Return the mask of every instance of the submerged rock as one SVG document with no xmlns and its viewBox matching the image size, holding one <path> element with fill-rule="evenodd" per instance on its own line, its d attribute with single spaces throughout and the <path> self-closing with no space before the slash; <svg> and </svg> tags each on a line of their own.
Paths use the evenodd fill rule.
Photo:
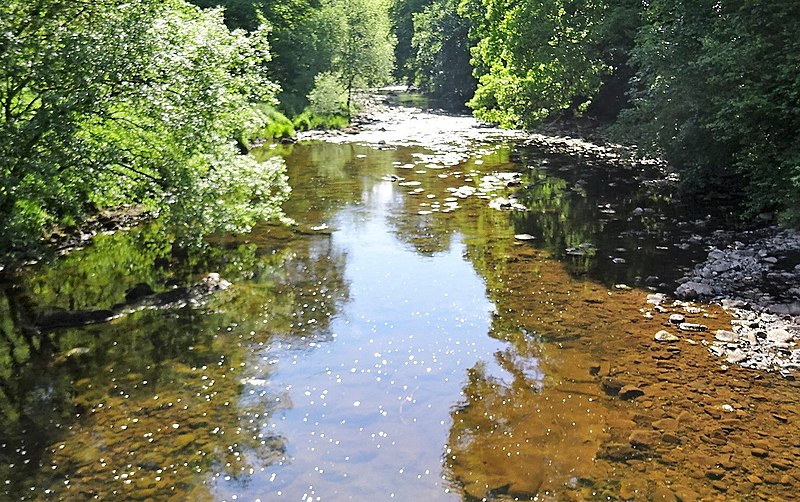
<svg viewBox="0 0 800 502">
<path fill-rule="evenodd" d="M 680 340 L 680 338 L 664 330 L 661 330 L 656 333 L 654 337 L 655 340 L 661 342 L 675 342 Z"/>
</svg>

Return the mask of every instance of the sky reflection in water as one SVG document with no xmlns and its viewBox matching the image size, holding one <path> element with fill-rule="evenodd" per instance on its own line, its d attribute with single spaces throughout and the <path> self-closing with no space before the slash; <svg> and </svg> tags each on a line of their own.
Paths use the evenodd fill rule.
<svg viewBox="0 0 800 502">
<path fill-rule="evenodd" d="M 298 501 L 304 494 L 335 500 L 351 496 L 363 500 L 458 499 L 458 495 L 447 495 L 448 482 L 442 479 L 442 458 L 446 445 L 452 406 L 458 401 L 468 368 L 483 360 L 493 369 L 493 355 L 502 344 L 487 336 L 493 305 L 485 298 L 485 284 L 463 257 L 466 247 L 457 235 L 446 251 L 422 256 L 396 240 L 385 219 L 403 202 L 390 182 L 381 182 L 364 192 L 361 203 L 347 206 L 331 221 L 333 246 L 346 256 L 345 280 L 351 297 L 327 328 L 335 339 L 310 350 L 296 350 L 287 342 L 273 344 L 255 356 L 273 366 L 267 395 L 281 395 L 293 404 L 275 415 L 267 428 L 289 439 L 286 460 L 269 467 L 248 486 L 249 493 L 270 493 Z M 236 487 L 219 483 L 215 493 L 225 499 L 236 493 Z M 311 329 L 305 336 L 330 338 Z"/>
</svg>

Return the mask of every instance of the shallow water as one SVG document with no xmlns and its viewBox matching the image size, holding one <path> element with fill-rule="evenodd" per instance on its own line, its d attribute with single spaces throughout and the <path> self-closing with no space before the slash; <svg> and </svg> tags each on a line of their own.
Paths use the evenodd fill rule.
<svg viewBox="0 0 800 502">
<path fill-rule="evenodd" d="M 617 454 L 632 432 L 679 413 L 670 408 L 686 389 L 649 372 L 672 371 L 672 352 L 651 343 L 660 319 L 643 318 L 645 292 L 613 285 L 667 287 L 703 248 L 685 241 L 710 221 L 678 217 L 670 186 L 641 183 L 648 175 L 513 146 L 514 135 L 474 129 L 470 120 L 419 116 L 428 133 L 396 145 L 375 129 L 334 143 L 311 143 L 260 153 L 285 155 L 294 192 L 285 210 L 298 226 L 263 225 L 247 236 L 215 236 L 205 252 L 190 256 L 175 252 L 156 224 L 96 238 L 94 246 L 32 269 L 12 283 L 3 284 L 0 389 L 3 393 L 0 471 L 5 499 L 302 500 L 644 499 L 668 493 L 687 498 L 781 493 L 731 481 L 725 492 L 709 486 L 708 458 L 678 459 L 674 445 Z M 209 272 L 218 272 L 234 285 L 198 307 L 140 311 L 103 324 L 36 335 L 23 327 L 44 310 L 106 308 L 122 300 L 126 289 L 143 281 L 162 291 L 170 284 L 190 284 Z M 615 375 L 646 390 L 644 398 L 626 402 L 604 391 L 600 378 Z M 528 212 L 491 209 L 491 199 L 517 193 Z M 712 328 L 727 321 L 711 308 L 697 315 Z M 520 182 L 501 188 L 496 173 L 520 172 Z M 692 433 L 675 426 L 684 435 L 677 449 L 694 450 Z M 691 406 L 721 406 L 702 391 Z M 705 364 L 701 347 L 687 359 L 698 370 Z M 467 195 L 463 187 L 478 188 L 493 174 L 494 186 Z M 402 120 L 387 133 L 413 130 Z M 680 423 L 703 432 L 700 420 Z M 744 472 L 765 475 L 746 462 Z M 697 384 L 689 367 L 684 378 Z"/>
</svg>

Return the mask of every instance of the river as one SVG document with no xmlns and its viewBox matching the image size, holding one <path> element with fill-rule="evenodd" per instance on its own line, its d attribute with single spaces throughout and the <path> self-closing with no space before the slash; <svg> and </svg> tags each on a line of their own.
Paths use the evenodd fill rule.
<svg viewBox="0 0 800 502">
<path fill-rule="evenodd" d="M 10 500 L 663 500 L 789 498 L 798 474 L 798 444 L 792 432 L 794 383 L 718 365 L 703 347 L 704 333 L 683 337 L 678 345 L 655 342 L 653 336 L 676 311 L 716 329 L 729 326 L 729 316 L 715 306 L 648 302 L 648 293 L 673 290 L 676 278 L 705 252 L 696 235 L 712 231 L 717 223 L 705 215 L 691 215 L 675 203 L 675 190 L 658 164 L 626 164 L 579 149 L 572 155 L 524 145 L 522 134 L 479 127 L 471 118 L 388 106 L 357 134 L 332 135 L 287 146 L 266 146 L 256 155 L 285 157 L 293 192 L 284 209 L 297 225 L 263 224 L 247 235 L 215 235 L 204 252 L 188 256 L 173 249 L 157 222 L 94 238 L 94 245 L 29 269 L 1 290 L 0 390 L 3 394 L 0 469 L 4 497 Z M 26 325 L 36 313 L 105 308 L 123 301 L 127 289 L 144 282 L 159 291 L 194 282 L 214 272 L 234 285 L 194 304 L 139 310 L 105 323 L 33 334 Z"/>
</svg>

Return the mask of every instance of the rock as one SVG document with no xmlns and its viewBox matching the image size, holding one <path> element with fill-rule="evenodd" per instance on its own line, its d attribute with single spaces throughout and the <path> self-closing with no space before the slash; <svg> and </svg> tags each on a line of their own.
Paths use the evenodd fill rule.
<svg viewBox="0 0 800 502">
<path fill-rule="evenodd" d="M 126 290 L 125 295 L 125 299 L 127 303 L 131 303 L 136 301 L 146 296 L 154 294 L 154 290 L 148 284 L 144 283 L 139 283 Z"/>
<path fill-rule="evenodd" d="M 662 293 L 657 293 L 653 294 L 648 294 L 647 297 L 647 302 L 648 304 L 659 305 L 667 300 L 666 299 L 666 295 Z"/>
<path fill-rule="evenodd" d="M 731 263 L 722 261 L 712 263 L 711 268 L 712 272 L 721 273 L 725 272 L 735 267 Z"/>
<path fill-rule="evenodd" d="M 717 330 L 715 337 L 716 340 L 724 342 L 735 342 L 739 340 L 739 335 L 735 332 L 724 330 Z"/>
<path fill-rule="evenodd" d="M 652 425 L 655 429 L 662 430 L 674 431 L 678 429 L 679 424 L 677 419 L 669 418 L 663 418 L 665 419 L 658 420 L 653 422 Z"/>
<path fill-rule="evenodd" d="M 679 324 L 685 322 L 685 316 L 681 314 L 677 313 L 669 315 L 669 322 L 675 324 Z"/>
<path fill-rule="evenodd" d="M 650 500 L 657 501 L 676 502 L 679 500 L 675 493 L 665 486 L 660 484 L 653 489 L 650 496 Z"/>
<path fill-rule="evenodd" d="M 534 238 L 536 237 L 530 234 L 522 233 L 524 234 L 517 234 L 513 237 L 517 240 L 520 240 L 525 241 L 532 240 L 536 239 Z"/>
<path fill-rule="evenodd" d="M 630 444 L 616 443 L 609 443 L 598 453 L 598 457 L 616 461 L 624 461 L 642 457 L 643 456 L 643 452 L 634 448 Z"/>
<path fill-rule="evenodd" d="M 639 449 L 653 449 L 661 442 L 661 435 L 658 431 L 652 430 L 634 430 L 629 437 L 629 442 L 635 447 Z"/>
<path fill-rule="evenodd" d="M 625 383 L 615 378 L 607 377 L 602 380 L 601 386 L 604 391 L 610 395 L 614 395 L 618 394 L 621 389 L 625 386 Z"/>
<path fill-rule="evenodd" d="M 735 299 L 723 299 L 721 302 L 722 307 L 727 310 L 743 308 L 747 306 L 747 302 L 741 300 Z"/>
<path fill-rule="evenodd" d="M 667 432 L 662 435 L 662 440 L 664 443 L 675 444 L 679 444 L 682 442 L 679 436 L 675 434 L 670 432 Z"/>
<path fill-rule="evenodd" d="M 714 480 L 718 480 L 723 478 L 726 474 L 724 470 L 717 468 L 711 468 L 713 469 L 709 469 L 705 472 L 705 476 L 710 479 Z"/>
<path fill-rule="evenodd" d="M 696 332 L 701 332 L 706 330 L 707 328 L 706 326 L 701 324 L 684 322 L 678 325 L 679 329 L 683 331 Z"/>
<path fill-rule="evenodd" d="M 750 451 L 752 455 L 760 458 L 764 458 L 768 456 L 768 451 L 761 448 L 754 448 Z"/>
<path fill-rule="evenodd" d="M 773 342 L 781 343 L 785 343 L 789 342 L 793 340 L 794 336 L 785 329 L 777 328 L 778 329 L 773 329 L 767 332 L 767 340 Z"/>
<path fill-rule="evenodd" d="M 713 292 L 711 287 L 703 283 L 693 281 L 689 281 L 680 285 L 677 289 L 675 293 L 677 297 L 687 299 L 698 299 L 712 296 Z"/>
<path fill-rule="evenodd" d="M 660 342 L 675 342 L 680 340 L 678 337 L 664 330 L 656 332 L 654 339 Z"/>
<path fill-rule="evenodd" d="M 767 310 L 775 314 L 784 315 L 800 315 L 800 303 L 796 302 L 795 303 L 777 304 L 770 305 Z"/>
<path fill-rule="evenodd" d="M 643 390 L 633 385 L 627 385 L 620 388 L 619 393 L 619 397 L 625 400 L 632 400 L 645 394 Z"/>
<path fill-rule="evenodd" d="M 737 349 L 728 352 L 727 357 L 727 362 L 733 364 L 741 362 L 748 359 L 748 355 L 741 350 L 742 349 Z"/>
</svg>

